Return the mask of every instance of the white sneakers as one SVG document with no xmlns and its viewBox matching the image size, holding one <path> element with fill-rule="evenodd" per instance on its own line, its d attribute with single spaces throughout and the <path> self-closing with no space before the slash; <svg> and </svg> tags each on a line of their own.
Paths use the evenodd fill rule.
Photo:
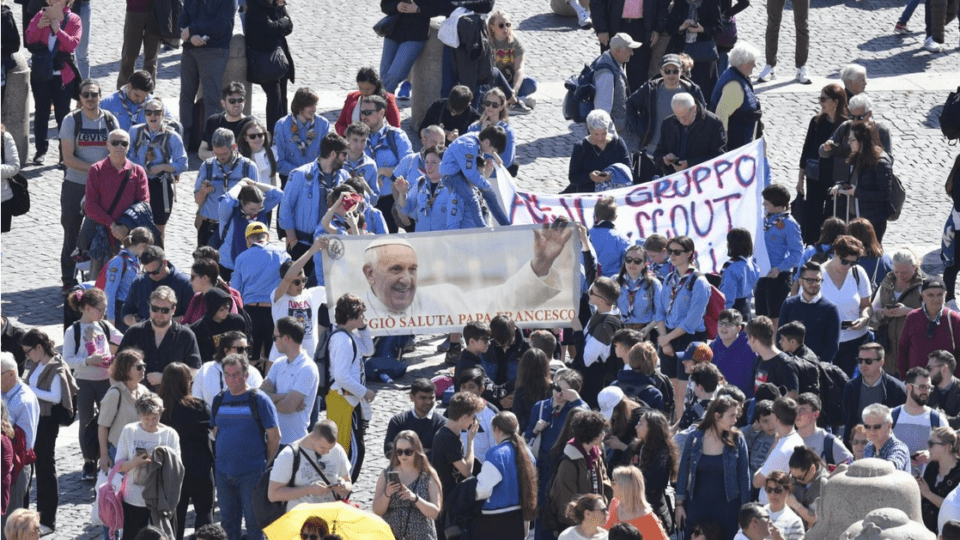
<svg viewBox="0 0 960 540">
<path fill-rule="evenodd" d="M 924 43 L 924 49 L 930 52 L 934 53 L 943 52 L 943 46 L 935 42 L 932 36 L 931 37 L 927 37 Z"/>
<path fill-rule="evenodd" d="M 767 64 L 764 67 L 757 79 L 757 82 L 767 82 L 776 79 L 776 75 L 775 68 Z"/>
<path fill-rule="evenodd" d="M 583 29 L 588 29 L 592 28 L 592 21 L 590 17 L 590 13 L 585 9 L 582 8 L 578 10 L 578 20 L 579 26 Z"/>
<path fill-rule="evenodd" d="M 797 69 L 796 81 L 802 84 L 811 84 L 812 82 L 808 76 L 807 68 L 803 66 Z"/>
</svg>

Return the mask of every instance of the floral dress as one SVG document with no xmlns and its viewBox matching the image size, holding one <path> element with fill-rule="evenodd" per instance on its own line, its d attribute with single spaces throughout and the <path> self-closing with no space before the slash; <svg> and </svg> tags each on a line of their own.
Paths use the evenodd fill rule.
<svg viewBox="0 0 960 540">
<path fill-rule="evenodd" d="M 428 518 L 416 508 L 414 502 L 401 499 L 399 494 L 394 494 L 390 499 L 387 511 L 382 517 L 389 525 L 397 540 L 436 540 L 437 538 L 434 521 Z M 411 491 L 422 499 L 429 499 L 429 487 L 431 476 L 428 471 L 420 474 L 413 484 L 407 486 Z M 393 469 L 388 467 L 387 472 Z"/>
</svg>

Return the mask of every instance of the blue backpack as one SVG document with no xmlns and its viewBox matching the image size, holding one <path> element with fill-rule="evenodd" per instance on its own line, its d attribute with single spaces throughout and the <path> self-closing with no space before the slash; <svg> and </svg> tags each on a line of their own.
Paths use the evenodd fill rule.
<svg viewBox="0 0 960 540">
<path fill-rule="evenodd" d="M 593 104 L 596 91 L 594 80 L 596 73 L 600 71 L 611 71 L 611 66 L 600 63 L 599 58 L 590 64 L 585 64 L 579 75 L 571 76 L 565 83 L 566 93 L 563 103 L 563 115 L 566 120 L 572 120 L 579 123 L 585 122 L 587 116 L 594 108 Z"/>
</svg>

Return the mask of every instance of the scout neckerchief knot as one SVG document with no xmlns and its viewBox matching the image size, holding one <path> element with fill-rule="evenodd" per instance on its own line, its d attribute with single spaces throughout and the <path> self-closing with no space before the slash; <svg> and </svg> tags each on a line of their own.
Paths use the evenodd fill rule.
<svg viewBox="0 0 960 540">
<path fill-rule="evenodd" d="M 763 230 L 766 231 L 775 226 L 778 230 L 782 230 L 785 226 L 784 222 L 787 216 L 787 212 L 783 212 L 775 214 L 769 214 L 765 217 L 764 222 Z"/>
<path fill-rule="evenodd" d="M 314 128 L 315 121 L 312 117 L 309 123 L 301 124 L 295 116 L 291 125 L 291 139 L 297 146 L 302 156 L 306 156 L 307 149 L 310 146 L 317 136 L 317 134 Z M 300 135 L 301 131 L 306 132 L 305 140 L 301 139 Z"/>
</svg>

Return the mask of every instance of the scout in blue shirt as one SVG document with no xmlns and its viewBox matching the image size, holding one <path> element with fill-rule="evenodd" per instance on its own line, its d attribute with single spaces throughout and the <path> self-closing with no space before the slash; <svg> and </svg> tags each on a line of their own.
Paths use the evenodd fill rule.
<svg viewBox="0 0 960 540">
<path fill-rule="evenodd" d="M 370 131 L 366 125 L 361 123 L 352 123 L 347 128 L 344 134 L 348 144 L 347 157 L 343 165 L 343 170 L 352 178 L 357 178 L 363 181 L 364 186 L 358 193 L 362 194 L 367 202 L 376 205 L 380 194 L 371 187 L 377 185 L 378 177 L 378 170 L 376 162 L 369 156 L 365 154 Z"/>
<path fill-rule="evenodd" d="M 661 234 L 655 233 L 646 238 L 643 242 L 643 246 L 646 251 L 650 265 L 650 269 L 662 283 L 674 269 L 671 263 L 667 250 L 667 238 Z"/>
<path fill-rule="evenodd" d="M 357 105 L 359 109 L 360 121 L 370 129 L 366 152 L 376 163 L 378 168 L 378 178 L 376 184 L 371 187 L 379 196 L 376 206 L 384 215 L 391 233 L 395 233 L 398 229 L 391 212 L 394 202 L 393 190 L 394 170 L 402 158 L 413 152 L 411 144 L 404 131 L 387 124 L 385 120 L 387 101 L 379 95 L 363 96 Z"/>
<path fill-rule="evenodd" d="M 131 144 L 127 155 L 128 159 L 144 168 L 149 180 L 150 204 L 156 226 L 162 234 L 171 213 L 174 199 L 174 186 L 180 174 L 186 171 L 189 165 L 188 157 L 176 125 L 170 121 L 163 119 L 164 105 L 159 98 L 151 98 L 145 106 L 146 123 L 134 126 L 130 131 Z"/>
<path fill-rule="evenodd" d="M 274 131 L 278 172 L 284 178 L 288 177 L 294 169 L 315 161 L 319 158 L 321 151 L 321 140 L 329 133 L 330 123 L 324 118 L 316 114 L 319 97 L 316 92 L 304 86 L 296 91 L 291 104 L 291 113 L 277 122 Z"/>
<path fill-rule="evenodd" d="M 453 230 L 460 229 L 463 217 L 463 203 L 444 183 L 439 171 L 444 152 L 443 146 L 432 146 L 425 150 L 425 162 L 426 174 L 413 182 L 413 185 L 404 178 L 398 178 L 396 185 L 398 193 L 397 205 L 401 213 L 417 222 L 416 228 L 418 232 Z"/>
<path fill-rule="evenodd" d="M 627 236 L 615 228 L 615 223 L 617 215 L 617 206 L 614 198 L 608 196 L 599 198 L 594 209 L 594 216 L 596 224 L 589 232 L 590 239 L 595 248 L 600 269 L 600 274 L 605 277 L 614 277 L 620 269 L 623 257 L 626 250 L 631 243 Z"/>
<path fill-rule="evenodd" d="M 621 288 L 620 296 L 617 302 L 623 321 L 625 325 L 651 325 L 651 328 L 644 328 L 644 336 L 648 335 L 655 322 L 665 318 L 659 298 L 663 287 L 660 281 L 648 269 L 645 249 L 639 245 L 634 245 L 627 249 L 617 280 Z"/>
<path fill-rule="evenodd" d="M 234 266 L 234 260 L 247 249 L 245 234 L 246 227 L 252 221 L 268 222 L 269 212 L 279 204 L 282 198 L 283 191 L 268 184 L 255 182 L 245 178 L 220 199 L 219 210 L 220 267 L 232 270 Z"/>
<path fill-rule="evenodd" d="M 141 274 L 141 267 L 139 257 L 147 246 L 153 243 L 153 236 L 147 228 L 139 227 L 132 230 L 129 235 L 122 240 L 124 246 L 117 255 L 110 260 L 107 266 L 104 290 L 107 296 L 107 309 L 106 318 L 112 321 L 119 330 L 124 331 L 127 327 L 121 316 L 122 307 L 136 278 Z"/>
<path fill-rule="evenodd" d="M 218 232 L 219 210 L 219 201 L 222 196 L 242 179 L 247 178 L 258 181 L 258 169 L 255 163 L 240 155 L 236 148 L 234 134 L 230 129 L 218 128 L 212 138 L 214 157 L 207 160 L 201 165 L 194 187 L 195 200 L 200 208 L 199 213 L 203 222 L 198 231 L 198 245 L 207 245 L 211 237 Z"/>
<path fill-rule="evenodd" d="M 486 227 L 488 222 L 488 212 L 501 226 L 510 224 L 509 218 L 499 204 L 488 180 L 493 174 L 495 169 L 494 165 L 501 161 L 499 155 L 506 146 L 506 133 L 500 126 L 488 126 L 479 133 L 468 133 L 457 138 L 445 152 L 440 167 L 440 173 L 445 184 L 465 206 L 462 228 Z M 475 190 L 479 190 L 480 194 L 476 195 Z"/>
<path fill-rule="evenodd" d="M 141 70 L 133 73 L 128 80 L 127 84 L 115 92 L 103 98 L 100 102 L 100 107 L 111 112 L 117 119 L 119 128 L 129 132 L 133 126 L 146 122 L 145 113 L 145 105 L 154 97 L 150 94 L 155 88 L 154 80 L 149 72 Z M 166 109 L 163 114 L 167 119 L 172 119 L 170 112 Z"/>
<path fill-rule="evenodd" d="M 291 258 L 283 249 L 269 244 L 269 233 L 265 225 L 261 222 L 253 221 L 245 228 L 245 236 L 248 249 L 238 256 L 235 261 L 235 269 L 231 278 L 230 285 L 239 292 L 244 301 L 245 306 L 261 303 L 272 303 L 271 293 L 279 284 L 281 279 L 279 272 L 281 264 Z"/>
<path fill-rule="evenodd" d="M 750 232 L 742 228 L 735 228 L 727 233 L 727 254 L 730 259 L 723 265 L 721 272 L 721 283 L 718 287 L 725 297 L 725 309 L 735 309 L 740 312 L 744 320 L 750 320 L 749 301 L 753 294 L 754 288 L 759 277 L 759 270 L 753 258 L 753 241 Z"/>
<path fill-rule="evenodd" d="M 799 225 L 789 213 L 790 194 L 785 186 L 775 184 L 764 189 L 762 193 L 764 209 L 766 213 L 764 220 L 764 240 L 771 268 L 768 274 L 758 280 L 755 293 L 756 300 L 755 304 L 756 316 L 769 316 L 776 326 L 782 304 L 790 292 L 793 271 L 799 264 L 804 249 Z"/>
</svg>

